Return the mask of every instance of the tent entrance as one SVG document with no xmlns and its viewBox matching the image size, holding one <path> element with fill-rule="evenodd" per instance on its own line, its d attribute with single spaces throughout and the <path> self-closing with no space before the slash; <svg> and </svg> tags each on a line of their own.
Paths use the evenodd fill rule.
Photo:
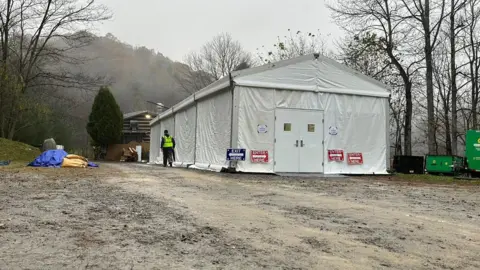
<svg viewBox="0 0 480 270">
<path fill-rule="evenodd" d="M 323 115 L 323 111 L 313 110 L 281 109 L 276 109 L 275 112 L 275 172 L 302 173 L 323 173 L 324 151 L 323 139 L 324 139 Z"/>
</svg>

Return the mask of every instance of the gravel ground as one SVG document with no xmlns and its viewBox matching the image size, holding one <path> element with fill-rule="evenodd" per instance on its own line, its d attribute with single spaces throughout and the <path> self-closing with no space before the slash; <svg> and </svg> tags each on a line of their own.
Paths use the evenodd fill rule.
<svg viewBox="0 0 480 270">
<path fill-rule="evenodd" d="M 326 179 L 256 175 L 220 174 L 133 164 L 102 164 L 100 169 L 21 169 L 0 171 L 0 269 L 448 269 L 480 269 L 480 187 L 473 187 L 428 185 L 399 183 L 380 178 L 346 178 Z"/>
</svg>

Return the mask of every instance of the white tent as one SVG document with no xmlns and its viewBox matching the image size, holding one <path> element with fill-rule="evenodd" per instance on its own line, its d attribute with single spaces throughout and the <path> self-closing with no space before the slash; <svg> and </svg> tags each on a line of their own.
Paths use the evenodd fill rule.
<svg viewBox="0 0 480 270">
<path fill-rule="evenodd" d="M 389 92 L 386 86 L 335 61 L 315 54 L 314 54 L 236 72 L 208 86 L 164 112 L 151 121 L 151 139 L 150 162 L 162 163 L 162 155 L 160 149 L 160 142 L 163 130 L 168 129 L 177 142 L 176 153 L 176 165 L 205 169 L 219 170 L 223 168 L 234 168 L 240 172 L 277 173 L 371 174 L 383 174 L 387 172 L 389 156 Z"/>
</svg>

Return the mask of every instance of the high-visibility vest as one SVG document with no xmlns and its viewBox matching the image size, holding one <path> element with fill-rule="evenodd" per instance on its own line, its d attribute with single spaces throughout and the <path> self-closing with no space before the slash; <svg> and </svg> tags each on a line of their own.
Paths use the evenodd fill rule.
<svg viewBox="0 0 480 270">
<path fill-rule="evenodd" d="M 173 138 L 170 136 L 163 136 L 164 144 L 163 142 L 163 147 L 166 148 L 172 148 L 173 146 Z"/>
</svg>

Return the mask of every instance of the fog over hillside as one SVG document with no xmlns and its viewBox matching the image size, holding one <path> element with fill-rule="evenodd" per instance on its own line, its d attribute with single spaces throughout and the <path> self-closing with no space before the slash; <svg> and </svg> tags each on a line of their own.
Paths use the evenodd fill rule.
<svg viewBox="0 0 480 270">
<path fill-rule="evenodd" d="M 71 76 L 73 82 L 86 82 L 84 86 L 70 87 L 76 83 L 64 83 L 68 86 L 58 86 L 63 83 L 51 84 L 42 92 L 38 91 L 33 88 L 27 94 L 32 96 L 39 103 L 46 105 L 51 113 L 45 118 L 34 115 L 15 137 L 16 139 L 36 145 L 41 144 L 47 137 L 53 137 L 59 143 L 69 148 L 83 148 L 89 145 L 89 136 L 85 129 L 95 96 L 102 85 L 108 85 L 123 113 L 141 110 L 156 110 L 155 106 L 148 102 L 160 102 L 169 107 L 187 97 L 189 93 L 177 83 L 188 70 L 188 66 L 182 63 L 172 61 L 167 57 L 160 53 L 144 47 L 134 47 L 119 40 L 111 34 L 102 37 L 90 35 L 86 46 L 78 46 L 66 53 L 73 61 L 51 62 L 47 68 L 53 74 L 64 74 L 62 76 Z M 60 39 L 54 39 L 49 45 L 58 48 L 70 47 Z"/>
<path fill-rule="evenodd" d="M 119 40 L 111 34 L 108 34 L 104 37 L 96 37 L 91 44 L 87 46 L 72 52 L 76 57 L 81 57 L 89 59 L 85 63 L 79 66 L 72 66 L 68 67 L 84 72 L 90 76 L 95 77 L 101 76 L 105 78 L 105 84 L 110 85 L 113 93 L 123 112 L 127 112 L 147 109 L 148 105 L 146 101 L 157 102 L 161 102 L 167 106 L 172 105 L 183 99 L 188 95 L 178 84 L 174 77 L 176 72 L 182 68 L 187 68 L 184 64 L 174 62 L 167 57 L 160 53 L 144 47 L 134 47 Z M 81 93 L 81 95 L 86 98 L 82 100 L 83 106 L 79 107 L 78 112 L 80 115 L 87 116 L 92 102 L 92 95 Z M 73 95 L 79 95 L 79 92 Z"/>
</svg>

